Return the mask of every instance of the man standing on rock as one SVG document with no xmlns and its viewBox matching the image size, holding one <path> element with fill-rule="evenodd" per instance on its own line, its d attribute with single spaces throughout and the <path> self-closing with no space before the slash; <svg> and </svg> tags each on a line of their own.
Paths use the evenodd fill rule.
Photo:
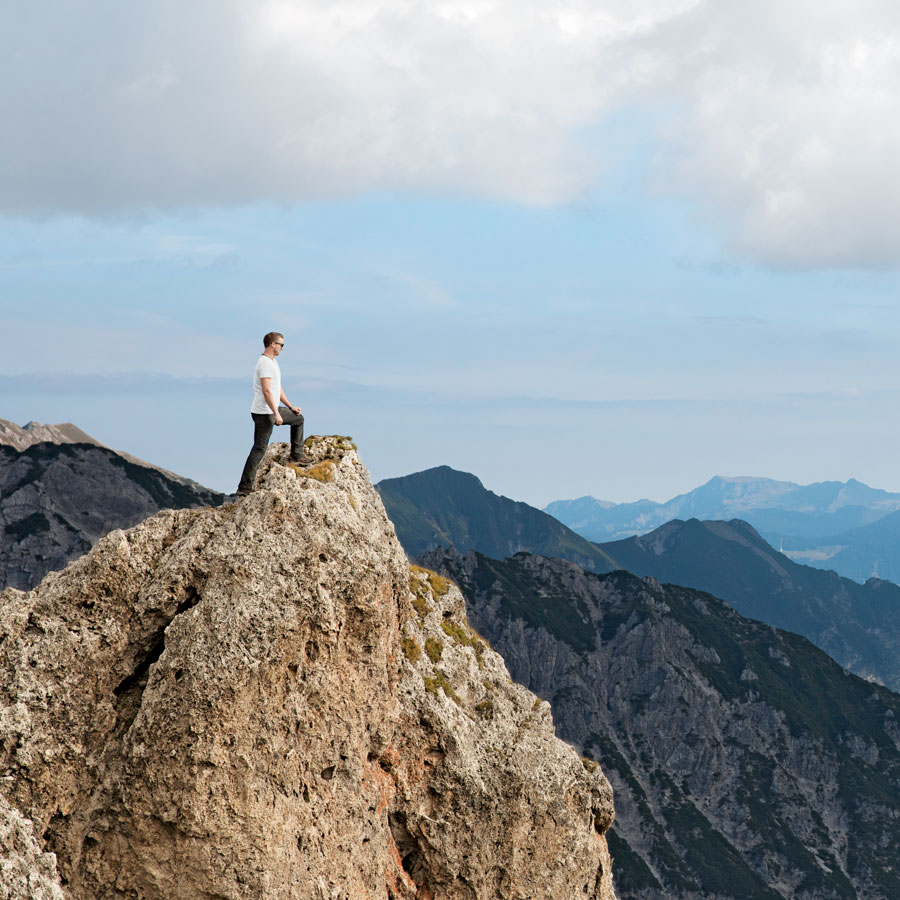
<svg viewBox="0 0 900 900">
<path fill-rule="evenodd" d="M 291 441 L 290 462 L 299 465 L 307 465 L 314 461 L 303 453 L 304 429 L 304 419 L 300 408 L 290 404 L 281 386 L 281 371 L 276 359 L 284 349 L 284 337 L 281 333 L 271 332 L 263 337 L 264 350 L 256 365 L 253 378 L 254 392 L 251 413 L 255 426 L 253 446 L 245 464 L 237 491 L 238 496 L 245 496 L 252 491 L 257 468 L 264 455 L 274 426 L 285 424 L 290 425 L 290 437 Z"/>
</svg>

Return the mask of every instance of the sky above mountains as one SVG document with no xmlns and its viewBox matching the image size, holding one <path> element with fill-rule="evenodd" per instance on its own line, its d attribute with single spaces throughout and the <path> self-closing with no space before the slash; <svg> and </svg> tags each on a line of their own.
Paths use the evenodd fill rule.
<svg viewBox="0 0 900 900">
<path fill-rule="evenodd" d="M 5 125 L 0 151 L 0 418 L 74 422 L 97 438 L 222 490 L 233 490 L 251 439 L 248 384 L 263 332 L 276 328 L 287 336 L 281 361 L 287 395 L 304 409 L 312 432 L 353 433 L 376 480 L 443 464 L 477 473 L 492 490 L 536 504 L 587 494 L 615 501 L 673 496 L 717 474 L 756 474 L 802 482 L 852 477 L 898 491 L 898 286 L 900 9 L 886 2 L 551 2 L 371 0 L 123 4 L 88 1 L 0 8 L 0 107 Z"/>
</svg>

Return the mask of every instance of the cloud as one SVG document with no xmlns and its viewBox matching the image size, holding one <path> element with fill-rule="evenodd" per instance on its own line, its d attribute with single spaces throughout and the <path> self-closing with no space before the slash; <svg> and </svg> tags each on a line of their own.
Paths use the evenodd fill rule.
<svg viewBox="0 0 900 900">
<path fill-rule="evenodd" d="M 142 211 L 332 198 L 380 189 L 473 195 L 532 205 L 567 203 L 593 188 L 608 164 L 603 127 L 615 113 L 639 108 L 658 120 L 653 181 L 657 190 L 683 195 L 736 256 L 784 267 L 882 266 L 900 263 L 900 127 L 895 89 L 900 73 L 900 8 L 886 0 L 866 0 L 850 5 L 832 0 L 643 0 L 422 0 L 204 0 L 124 6 L 111 0 L 61 0 L 50 13 L 43 4 L 6 4 L 0 12 L 0 112 L 6 125 L 0 152 L 0 210 L 13 216 L 133 214 Z"/>
<path fill-rule="evenodd" d="M 331 197 L 377 187 L 468 191 L 532 203 L 553 202 L 577 192 L 592 176 L 592 161 L 569 136 L 604 105 L 604 92 L 570 90 L 575 79 L 595 80 L 587 69 L 597 41 L 583 30 L 614 32 L 616 21 L 575 10 L 568 20 L 558 8 L 525 2 L 512 16 L 504 3 L 482 1 L 410 4 L 403 0 L 347 0 L 338 5 L 320 0 L 204 0 L 186 5 L 166 0 L 125 12 L 108 0 L 69 1 L 46 13 L 35 5 L 8 7 L 0 13 L 2 73 L 0 107 L 10 127 L 1 152 L 0 197 L 6 212 L 35 214 L 69 211 L 90 214 L 225 203 Z"/>
<path fill-rule="evenodd" d="M 664 190 L 678 190 L 722 231 L 727 245 L 736 255 L 783 267 L 893 266 L 900 262 L 900 182 L 897 177 L 900 157 L 900 120 L 895 86 L 900 80 L 900 9 L 893 3 L 871 0 L 852 5 L 830 2 L 756 0 L 752 3 L 706 3 L 694 13 L 659 30 L 649 41 L 670 84 L 653 86 L 680 104 L 664 132 L 657 162 L 657 184 Z"/>
</svg>

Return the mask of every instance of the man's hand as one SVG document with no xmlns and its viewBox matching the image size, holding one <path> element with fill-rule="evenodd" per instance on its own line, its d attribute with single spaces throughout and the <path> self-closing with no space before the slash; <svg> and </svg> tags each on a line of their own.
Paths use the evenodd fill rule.
<svg viewBox="0 0 900 900">
<path fill-rule="evenodd" d="M 289 407 L 295 415 L 300 415 L 301 413 L 301 408 L 296 406 L 289 406 Z"/>
<path fill-rule="evenodd" d="M 279 426 L 283 424 L 283 420 L 279 412 L 274 413 L 275 419 L 275 426 Z"/>
</svg>

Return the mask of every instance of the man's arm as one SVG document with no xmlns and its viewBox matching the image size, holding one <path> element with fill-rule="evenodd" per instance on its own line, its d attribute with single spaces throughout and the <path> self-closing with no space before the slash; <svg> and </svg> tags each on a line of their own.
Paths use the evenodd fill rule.
<svg viewBox="0 0 900 900">
<path fill-rule="evenodd" d="M 260 377 L 260 383 L 262 392 L 267 404 L 273 412 L 275 419 L 275 425 L 279 425 L 283 424 L 283 420 L 278 410 L 278 403 L 275 397 L 272 385 L 272 381 L 271 377 Z M 284 396 L 282 390 L 282 397 Z"/>
<path fill-rule="evenodd" d="M 280 398 L 283 405 L 292 410 L 296 415 L 300 415 L 301 411 L 300 407 L 296 407 L 291 405 L 282 389 Z"/>
</svg>

